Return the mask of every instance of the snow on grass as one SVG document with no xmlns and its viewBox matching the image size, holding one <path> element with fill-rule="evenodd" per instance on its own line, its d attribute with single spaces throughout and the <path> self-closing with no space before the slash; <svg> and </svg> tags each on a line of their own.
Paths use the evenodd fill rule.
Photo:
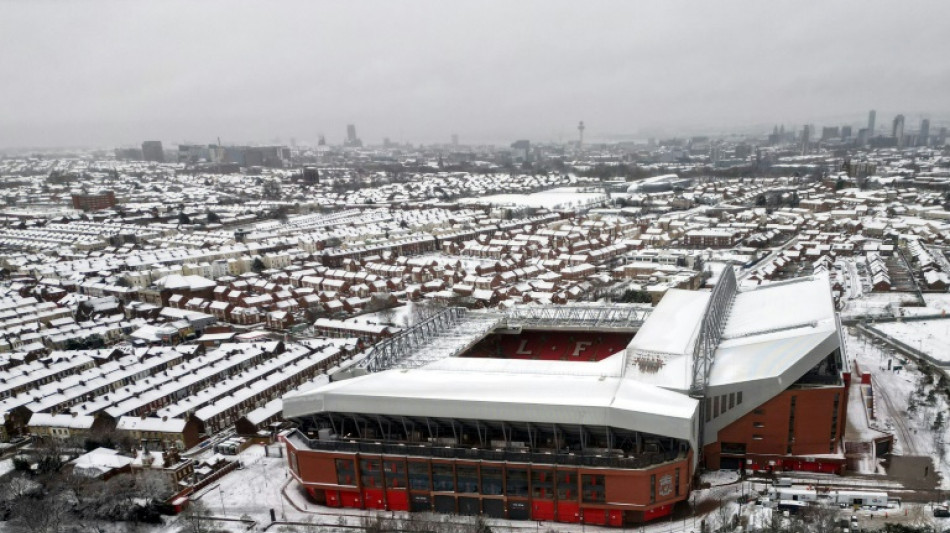
<svg viewBox="0 0 950 533">
<path fill-rule="evenodd" d="M 939 361 L 950 362 L 950 320 L 937 319 L 921 321 L 880 323 L 873 325 L 876 329 L 900 341 L 909 346 L 927 354 Z"/>
<path fill-rule="evenodd" d="M 883 292 L 881 293 L 865 293 L 859 298 L 847 300 L 841 313 L 843 318 L 862 316 L 893 316 L 898 313 L 899 308 L 907 309 L 911 306 L 919 304 L 915 293 L 905 292 Z"/>
<path fill-rule="evenodd" d="M 701 478 L 701 483 L 708 483 L 712 486 L 717 486 L 729 484 L 737 482 L 739 479 L 738 471 L 734 470 L 719 470 L 717 471 L 707 471 L 702 473 Z"/>
<path fill-rule="evenodd" d="M 924 293 L 923 297 L 926 303 L 927 307 L 939 312 L 945 311 L 950 312 L 950 293 Z"/>
</svg>

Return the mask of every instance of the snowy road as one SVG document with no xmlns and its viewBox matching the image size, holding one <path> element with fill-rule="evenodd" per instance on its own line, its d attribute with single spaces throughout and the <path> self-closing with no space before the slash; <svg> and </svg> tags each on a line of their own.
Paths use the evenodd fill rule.
<svg viewBox="0 0 950 533">
<path fill-rule="evenodd" d="M 858 273 L 855 261 L 846 261 L 848 269 L 849 275 L 850 290 L 852 299 L 860 298 L 863 294 L 862 280 Z"/>
<path fill-rule="evenodd" d="M 898 432 L 903 455 L 917 455 L 921 452 L 919 452 L 913 432 L 906 427 L 905 420 L 906 414 L 895 407 L 885 387 L 879 386 L 877 378 L 872 375 L 873 390 L 877 396 L 881 399 L 884 406 L 887 410 L 887 416 L 893 423 L 895 428 Z"/>
</svg>

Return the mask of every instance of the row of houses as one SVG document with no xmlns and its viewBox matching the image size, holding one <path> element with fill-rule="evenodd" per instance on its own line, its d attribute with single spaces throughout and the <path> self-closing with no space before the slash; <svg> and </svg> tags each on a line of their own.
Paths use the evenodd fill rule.
<svg viewBox="0 0 950 533">
<path fill-rule="evenodd" d="M 262 343 L 224 345 L 206 354 L 197 355 L 148 378 L 141 379 L 131 386 L 114 389 L 108 394 L 92 395 L 85 401 L 58 412 L 50 410 L 31 414 L 26 427 L 32 435 L 62 439 L 80 439 L 109 434 L 128 439 L 147 450 L 188 449 L 200 443 L 207 434 L 217 432 L 234 424 L 238 419 L 278 398 L 284 393 L 307 384 L 317 376 L 325 373 L 355 351 L 355 346 L 348 341 L 314 340 L 304 344 Z"/>
</svg>

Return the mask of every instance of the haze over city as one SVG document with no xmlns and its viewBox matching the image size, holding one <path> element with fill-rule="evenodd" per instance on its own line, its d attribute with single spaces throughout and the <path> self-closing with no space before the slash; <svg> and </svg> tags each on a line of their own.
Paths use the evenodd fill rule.
<svg viewBox="0 0 950 533">
<path fill-rule="evenodd" d="M 133 3 L 95 0 L 83 2 L 5 2 L 0 9 L 0 117 L 0 147 L 113 146 L 154 138 L 174 142 L 267 142 L 294 137 L 311 142 L 323 133 L 331 143 L 341 141 L 346 123 L 358 123 L 367 142 L 379 143 L 385 136 L 401 142 L 442 142 L 454 132 L 470 143 L 505 143 L 517 138 L 553 141 L 573 139 L 576 120 L 586 120 L 590 140 L 680 133 L 713 134 L 784 124 L 862 122 L 867 110 L 939 118 L 948 111 L 946 89 L 950 84 L 950 57 L 939 21 L 950 18 L 950 4 L 939 2 L 606 2 L 365 2 L 361 3 L 259 2 L 230 1 Z"/>
</svg>

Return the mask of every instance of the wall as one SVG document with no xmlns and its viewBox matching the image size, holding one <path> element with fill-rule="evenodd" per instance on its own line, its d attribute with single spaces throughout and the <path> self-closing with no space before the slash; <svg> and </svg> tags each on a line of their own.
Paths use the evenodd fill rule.
<svg viewBox="0 0 950 533">
<path fill-rule="evenodd" d="M 706 446 L 705 458 L 707 467 L 717 470 L 720 466 L 721 443 L 745 444 L 747 455 L 773 455 L 777 456 L 798 455 L 825 455 L 838 452 L 845 427 L 848 393 L 844 385 L 801 389 L 788 389 L 719 431 L 717 441 Z M 830 449 L 835 394 L 839 399 L 834 446 Z M 792 398 L 795 398 L 795 414 L 792 434 L 794 441 L 789 441 L 790 416 L 792 409 Z"/>
</svg>

